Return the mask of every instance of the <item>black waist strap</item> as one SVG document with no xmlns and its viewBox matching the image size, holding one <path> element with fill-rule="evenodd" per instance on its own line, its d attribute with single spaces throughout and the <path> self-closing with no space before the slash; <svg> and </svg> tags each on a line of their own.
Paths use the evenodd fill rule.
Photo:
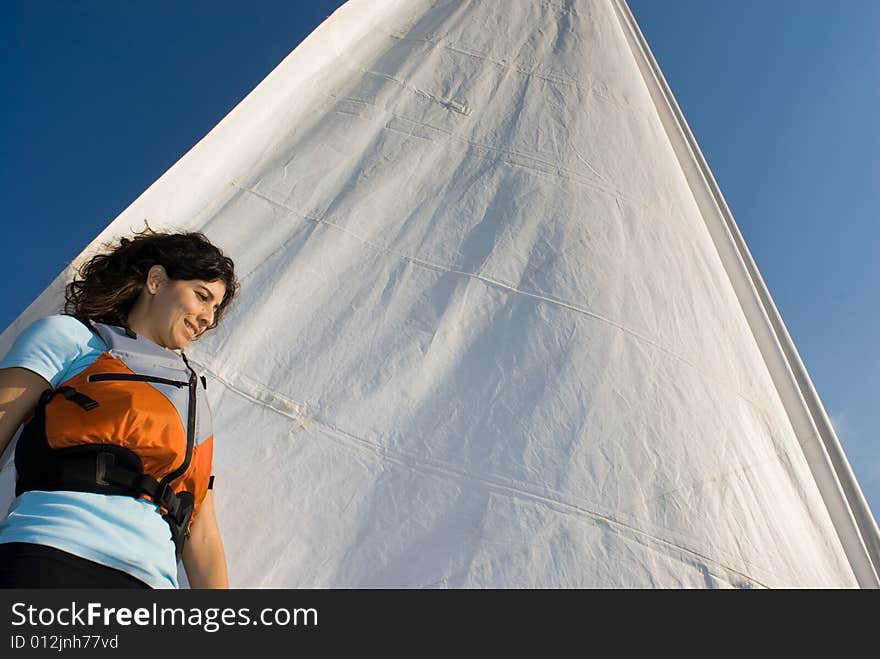
<svg viewBox="0 0 880 659">
<path fill-rule="evenodd" d="M 176 493 L 166 482 L 157 480 L 143 471 L 140 461 L 134 453 L 125 448 L 109 445 L 82 445 L 54 451 L 50 456 L 44 456 L 38 471 L 31 470 L 25 474 L 20 473 L 16 486 L 16 495 L 29 490 L 56 491 L 60 490 L 92 492 L 132 496 L 138 498 L 148 495 L 155 503 L 167 511 L 163 516 L 170 527 L 178 558 L 181 554 L 186 537 L 186 531 L 193 512 L 194 498 L 190 492 Z"/>
</svg>

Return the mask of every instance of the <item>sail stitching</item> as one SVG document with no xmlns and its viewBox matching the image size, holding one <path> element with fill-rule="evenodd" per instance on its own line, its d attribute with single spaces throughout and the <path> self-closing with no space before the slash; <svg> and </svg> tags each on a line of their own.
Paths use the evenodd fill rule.
<svg viewBox="0 0 880 659">
<path fill-rule="evenodd" d="M 491 153 L 510 157 L 502 159 L 506 164 L 538 173 L 556 179 L 568 180 L 601 192 L 611 197 L 623 200 L 636 207 L 647 208 L 645 203 L 626 194 L 614 187 L 607 187 L 604 180 L 599 181 L 578 171 L 553 162 L 544 160 L 532 154 L 482 143 L 459 136 L 451 130 L 407 117 L 393 112 L 383 105 L 379 105 L 363 99 L 345 96 L 342 100 L 376 108 L 387 116 L 402 122 L 406 122 L 442 133 L 450 139 L 472 147 L 478 151 L 467 149 L 457 151 L 472 157 L 487 160 L 491 157 L 487 154 L 480 154 L 479 150 L 485 150 Z M 405 130 L 403 125 L 399 129 L 387 121 L 383 128 L 412 135 L 418 138 L 434 141 L 431 137 L 415 133 L 410 130 Z M 338 113 L 367 119 L 373 119 L 339 107 Z"/>
<path fill-rule="evenodd" d="M 361 73 L 382 78 L 396 83 L 405 89 L 417 95 L 421 96 L 446 108 L 459 114 L 466 116 L 470 114 L 471 110 L 465 102 L 452 99 L 445 99 L 420 88 L 411 85 L 407 81 L 382 72 L 360 69 Z"/>
<path fill-rule="evenodd" d="M 762 406 L 744 394 L 731 384 L 712 377 L 687 358 L 645 335 L 602 315 L 562 300 L 517 288 L 509 283 L 480 274 L 459 270 L 403 253 L 368 240 L 346 228 L 320 217 L 305 214 L 282 203 L 272 199 L 263 193 L 234 183 L 240 189 L 316 224 L 324 224 L 351 236 L 360 242 L 380 252 L 388 253 L 412 263 L 417 266 L 437 271 L 469 277 L 498 288 L 567 309 L 607 324 L 683 363 L 702 375 L 705 380 L 721 385 L 757 409 L 764 410 Z M 267 263 L 270 258 L 283 249 L 284 244 L 262 261 Z"/>
<path fill-rule="evenodd" d="M 542 73 L 519 66 L 514 65 L 503 59 L 495 59 L 487 54 L 467 47 L 447 39 L 440 39 L 416 38 L 392 33 L 388 35 L 391 39 L 420 43 L 424 43 L 453 52 L 462 54 L 482 61 L 486 61 L 506 70 L 515 72 L 527 78 L 538 78 L 554 84 L 573 87 L 613 106 L 632 112 L 638 111 L 634 106 L 626 101 L 601 92 L 594 86 L 585 86 L 575 79 L 557 72 Z"/>
<path fill-rule="evenodd" d="M 478 482 L 508 496 L 525 498 L 545 504 L 561 506 L 567 514 L 573 513 L 612 524 L 636 536 L 642 536 L 697 557 L 702 561 L 713 564 L 763 587 L 769 587 L 754 577 L 690 548 L 635 527 L 607 513 L 602 513 L 538 491 L 532 491 L 527 483 L 483 475 L 477 475 L 457 469 L 447 463 L 428 459 L 408 453 L 388 448 L 340 428 L 319 417 L 314 411 L 307 418 L 293 409 L 307 411 L 308 405 L 298 403 L 289 410 L 275 408 L 268 400 L 262 399 L 238 386 L 227 378 L 219 376 L 215 370 L 209 366 L 200 365 L 214 378 L 229 389 L 246 399 L 299 422 L 314 422 L 315 426 L 342 441 L 344 445 L 368 450 L 402 466 L 429 472 L 442 476 Z M 253 385 L 260 388 L 274 398 L 274 391 L 254 381 Z M 764 572 L 764 570 L 743 561 L 748 569 Z"/>
</svg>

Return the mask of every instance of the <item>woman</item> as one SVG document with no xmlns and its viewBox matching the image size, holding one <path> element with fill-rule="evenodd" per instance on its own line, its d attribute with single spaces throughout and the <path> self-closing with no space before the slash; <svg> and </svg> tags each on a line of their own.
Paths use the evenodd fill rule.
<svg viewBox="0 0 880 659">
<path fill-rule="evenodd" d="M 17 496 L 0 528 L 0 587 L 177 587 L 177 559 L 181 557 L 192 588 L 227 587 L 226 561 L 214 511 L 211 469 L 213 438 L 205 394 L 206 381 L 192 369 L 181 349 L 216 325 L 238 288 L 233 262 L 200 233 L 166 234 L 146 229 L 91 259 L 67 287 L 65 315 L 40 319 L 24 330 L 0 365 L 0 451 L 4 450 L 20 425 L 25 422 L 15 450 Z"/>
</svg>

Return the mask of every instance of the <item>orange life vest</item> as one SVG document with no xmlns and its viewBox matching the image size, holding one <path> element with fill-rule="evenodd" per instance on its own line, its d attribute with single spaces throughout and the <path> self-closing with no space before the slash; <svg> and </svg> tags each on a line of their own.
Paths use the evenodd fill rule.
<svg viewBox="0 0 880 659">
<path fill-rule="evenodd" d="M 213 440 L 210 412 L 205 394 L 205 379 L 199 378 L 182 353 L 176 354 L 122 327 L 85 322 L 107 344 L 107 350 L 81 372 L 42 395 L 31 418 L 26 422 L 16 448 L 16 496 L 27 490 L 66 490 L 128 495 L 153 501 L 160 507 L 169 526 L 179 556 L 193 520 L 211 484 Z"/>
</svg>

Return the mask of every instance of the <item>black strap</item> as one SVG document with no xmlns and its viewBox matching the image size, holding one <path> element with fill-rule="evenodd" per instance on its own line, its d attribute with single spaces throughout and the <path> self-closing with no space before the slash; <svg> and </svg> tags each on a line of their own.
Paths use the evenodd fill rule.
<svg viewBox="0 0 880 659">
<path fill-rule="evenodd" d="M 194 507 L 194 497 L 188 492 L 176 493 L 167 482 L 158 480 L 147 474 L 116 464 L 116 454 L 108 452 L 97 453 L 95 464 L 95 478 L 97 483 L 126 487 L 133 496 L 139 497 L 146 493 L 158 505 L 167 511 L 163 517 L 170 526 L 178 557 L 182 551 Z"/>
<path fill-rule="evenodd" d="M 99 406 L 98 402 L 68 386 L 62 386 L 55 389 L 54 393 L 61 393 L 66 399 L 75 403 L 87 411 L 89 411 Z"/>
<path fill-rule="evenodd" d="M 168 484 L 143 473 L 139 458 L 129 449 L 110 445 L 82 445 L 59 450 L 43 457 L 38 471 L 32 470 L 25 474 L 20 472 L 16 488 L 17 495 L 29 490 L 55 491 L 60 490 L 82 491 L 131 496 L 139 498 L 146 494 L 159 506 L 167 512 L 162 516 L 170 527 L 178 558 L 182 552 L 187 530 L 194 508 L 194 496 L 188 492 L 176 493 Z"/>
</svg>

